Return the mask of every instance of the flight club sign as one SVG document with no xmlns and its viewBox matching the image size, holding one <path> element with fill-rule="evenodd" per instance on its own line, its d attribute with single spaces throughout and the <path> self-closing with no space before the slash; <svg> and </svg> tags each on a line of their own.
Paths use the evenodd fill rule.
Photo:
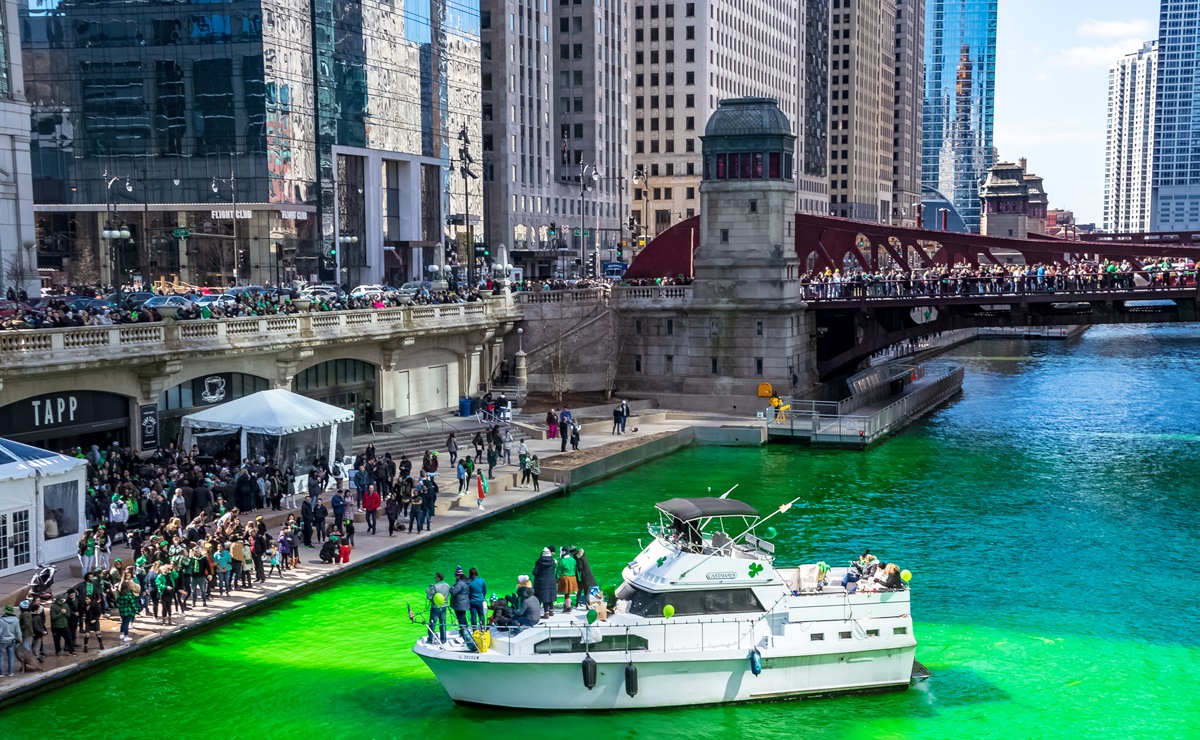
<svg viewBox="0 0 1200 740">
<path fill-rule="evenodd" d="M 128 399 L 121 395 L 94 391 L 74 391 L 39 395 L 0 407 L 0 435 L 45 431 L 124 420 L 128 421 L 130 411 Z"/>
</svg>

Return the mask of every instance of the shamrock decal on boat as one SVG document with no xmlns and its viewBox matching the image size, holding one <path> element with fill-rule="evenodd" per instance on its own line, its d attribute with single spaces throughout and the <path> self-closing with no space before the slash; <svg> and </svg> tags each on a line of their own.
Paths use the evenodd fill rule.
<svg viewBox="0 0 1200 740">
<path fill-rule="evenodd" d="M 749 567 L 749 576 L 753 578 L 763 571 L 763 566 L 758 563 L 751 563 Z"/>
<path fill-rule="evenodd" d="M 656 567 L 662 567 L 663 564 L 667 558 L 666 556 L 661 556 L 661 557 L 657 559 Z"/>
</svg>

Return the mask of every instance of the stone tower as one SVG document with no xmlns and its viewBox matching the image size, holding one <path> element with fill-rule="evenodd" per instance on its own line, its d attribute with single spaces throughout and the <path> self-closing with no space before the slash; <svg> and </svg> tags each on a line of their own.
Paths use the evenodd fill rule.
<svg viewBox="0 0 1200 740">
<path fill-rule="evenodd" d="M 642 394 L 653 393 L 666 405 L 751 414 L 766 407 L 766 400 L 756 397 L 760 383 L 770 383 L 781 397 L 807 389 L 816 381 L 814 324 L 801 297 L 800 263 L 795 249 L 795 140 L 790 123 L 772 98 L 724 99 L 709 119 L 702 141 L 703 162 L 699 222 L 694 259 L 694 282 L 691 288 L 625 289 L 620 306 L 622 334 L 621 386 Z"/>
</svg>

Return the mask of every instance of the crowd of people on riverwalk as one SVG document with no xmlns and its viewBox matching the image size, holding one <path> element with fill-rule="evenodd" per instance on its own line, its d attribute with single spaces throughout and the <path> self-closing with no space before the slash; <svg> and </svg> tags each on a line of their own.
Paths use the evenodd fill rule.
<svg viewBox="0 0 1200 740">
<path fill-rule="evenodd" d="M 1080 261 L 1066 264 L 976 265 L 964 263 L 909 270 L 895 268 L 877 271 L 850 270 L 846 271 L 828 269 L 805 274 L 801 280 L 807 300 L 981 295 L 1044 292 L 1087 292 L 1131 290 L 1135 288 L 1160 289 L 1195 286 L 1195 262 L 1146 262 L 1140 267 L 1129 261 Z"/>
<path fill-rule="evenodd" d="M 569 614 L 573 608 L 588 608 L 589 604 L 603 604 L 603 596 L 594 576 L 584 549 L 573 545 L 544 547 L 532 565 L 529 574 L 518 575 L 510 594 L 489 593 L 487 582 L 473 566 L 466 571 L 460 565 L 455 568 L 453 582 L 448 582 L 442 572 L 435 573 L 433 582 L 426 587 L 428 616 L 427 623 L 428 639 L 448 643 L 448 613 L 453 612 L 458 633 L 457 640 L 473 643 L 478 632 L 492 626 L 519 630 L 533 626 L 543 619 L 554 616 L 556 607 Z"/>
<path fill-rule="evenodd" d="M 112 646 L 113 634 L 101 632 L 101 619 L 120 619 L 117 641 L 131 641 L 130 628 L 138 619 L 171 626 L 211 600 L 242 591 L 252 595 L 268 582 L 321 563 L 336 565 L 349 563 L 357 537 L 383 535 L 379 518 L 386 518 L 388 538 L 433 529 L 444 459 L 457 470 L 460 496 L 474 491 L 481 509 L 497 465 L 511 464 L 515 451 L 523 476 L 522 485 L 539 490 L 540 462 L 523 439 L 515 439 L 510 428 L 494 425 L 475 434 L 461 456 L 455 433 L 449 436 L 446 453 L 428 449 L 419 460 L 378 453 L 370 444 L 347 466 L 338 460 L 314 459 L 306 470 L 281 469 L 265 460 L 202 456 L 195 447 L 187 453 L 170 444 L 145 457 L 119 445 L 62 451 L 87 460 L 86 529 L 77 536 L 77 557 L 83 579 L 54 592 L 53 598 L 29 597 L 14 608 L 15 628 L 0 623 L 0 675 L 11 675 L 15 663 L 42 663 L 52 648 L 54 656 L 71 656 Z"/>
</svg>

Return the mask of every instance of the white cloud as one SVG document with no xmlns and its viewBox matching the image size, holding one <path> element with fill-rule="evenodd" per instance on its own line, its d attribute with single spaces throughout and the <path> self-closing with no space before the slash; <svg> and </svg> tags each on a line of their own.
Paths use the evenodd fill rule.
<svg viewBox="0 0 1200 740">
<path fill-rule="evenodd" d="M 1079 28 L 1078 32 L 1081 36 L 1093 38 L 1122 39 L 1137 37 L 1147 40 L 1152 37 L 1157 37 L 1157 27 L 1154 21 L 1142 18 L 1125 21 L 1099 21 L 1092 19 L 1085 20 Z"/>
<path fill-rule="evenodd" d="M 1138 38 L 1126 38 L 1126 39 L 1108 44 L 1091 46 L 1085 45 L 1070 47 L 1049 58 L 1049 65 L 1079 69 L 1109 69 L 1123 56 L 1139 49 L 1146 41 Z"/>
</svg>

